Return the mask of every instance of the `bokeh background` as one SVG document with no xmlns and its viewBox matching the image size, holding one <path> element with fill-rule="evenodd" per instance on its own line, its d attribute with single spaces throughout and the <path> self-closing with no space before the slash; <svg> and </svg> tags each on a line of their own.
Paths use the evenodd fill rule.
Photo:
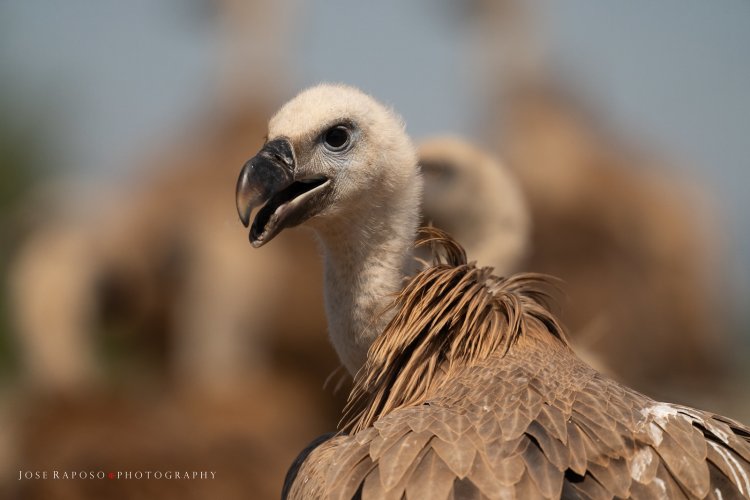
<svg viewBox="0 0 750 500">
<path fill-rule="evenodd" d="M 653 396 L 705 407 L 750 423 L 750 300 L 750 139 L 750 2 L 702 2 L 483 0 L 398 2 L 190 0 L 112 2 L 0 1 L 0 374 L 0 494 L 13 498 L 276 498 L 287 466 L 310 439 L 335 427 L 348 385 L 326 341 L 317 253 L 305 230 L 290 231 L 260 251 L 251 250 L 234 211 L 233 188 L 240 166 L 259 148 L 270 113 L 300 89 L 323 80 L 355 84 L 399 110 L 416 140 L 445 133 L 462 135 L 501 158 L 518 177 L 529 201 L 534 231 L 526 268 L 560 274 L 568 283 L 568 322 L 577 349 L 608 373 Z M 209 470 L 218 473 L 213 481 L 18 481 L 18 470 Z"/>
</svg>

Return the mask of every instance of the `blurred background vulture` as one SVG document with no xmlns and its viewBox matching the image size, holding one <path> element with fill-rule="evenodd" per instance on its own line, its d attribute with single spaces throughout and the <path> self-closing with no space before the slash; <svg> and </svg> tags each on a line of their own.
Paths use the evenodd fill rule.
<svg viewBox="0 0 750 500">
<path fill-rule="evenodd" d="M 323 252 L 326 306 L 330 338 L 344 366 L 356 377 L 343 424 L 344 433 L 316 440 L 292 466 L 283 494 L 290 498 L 611 498 L 736 498 L 750 495 L 750 429 L 730 419 L 683 406 L 657 402 L 600 374 L 576 358 L 558 321 L 547 307 L 546 277 L 522 273 L 504 279 L 492 275 L 491 270 L 467 263 L 465 251 L 444 232 L 428 229 L 421 244 L 436 244 L 439 258 L 420 272 L 413 257 L 422 185 L 415 152 L 397 115 L 353 87 L 325 84 L 308 89 L 289 101 L 270 120 L 266 144 L 242 169 L 237 185 L 237 209 L 254 248 L 264 246 L 286 228 L 304 224 L 314 228 Z"/>
<path fill-rule="evenodd" d="M 113 3 L 76 0 L 51 6 L 13 0 L 0 4 L 0 283 L 0 455 L 0 497 L 27 499 L 172 498 L 276 498 L 288 466 L 310 437 L 336 428 L 352 380 L 325 337 L 322 267 L 313 238 L 305 230 L 283 231 L 269 247 L 250 253 L 232 201 L 238 166 L 262 146 L 268 117 L 295 90 L 323 81 L 350 81 L 402 112 L 424 165 L 423 223 L 446 229 L 466 250 L 469 259 L 501 276 L 524 270 L 562 277 L 564 297 L 557 312 L 578 355 L 602 372 L 650 396 L 750 420 L 747 359 L 750 348 L 747 297 L 750 286 L 747 175 L 750 67 L 743 51 L 749 6 L 738 2 L 718 10 L 707 4 L 575 1 L 564 6 L 545 0 L 358 3 L 312 0 L 211 0 Z M 204 483 L 17 480 L 18 470 L 138 470 L 146 467 L 216 469 L 218 479 Z M 453 138 L 472 137 L 472 147 Z"/>
</svg>

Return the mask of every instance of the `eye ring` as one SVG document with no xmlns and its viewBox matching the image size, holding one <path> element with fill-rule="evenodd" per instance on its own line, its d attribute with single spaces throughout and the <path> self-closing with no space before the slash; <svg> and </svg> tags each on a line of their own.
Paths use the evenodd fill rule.
<svg viewBox="0 0 750 500">
<path fill-rule="evenodd" d="M 351 139 L 351 133 L 344 125 L 337 125 L 330 128 L 323 134 L 322 141 L 327 150 L 334 152 L 339 152 L 345 149 L 349 146 Z"/>
</svg>

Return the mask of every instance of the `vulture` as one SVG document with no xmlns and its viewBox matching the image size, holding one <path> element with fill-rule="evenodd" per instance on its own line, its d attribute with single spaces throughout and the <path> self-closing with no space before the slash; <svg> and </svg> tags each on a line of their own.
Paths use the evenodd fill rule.
<svg viewBox="0 0 750 500">
<path fill-rule="evenodd" d="M 468 261 L 462 248 L 444 232 L 431 228 L 418 233 L 421 180 L 416 154 L 399 116 L 352 86 L 323 84 L 304 91 L 281 108 L 270 120 L 266 145 L 241 168 L 236 195 L 238 211 L 254 248 L 264 246 L 284 229 L 302 224 L 312 228 L 320 241 L 324 262 L 326 311 L 331 340 L 344 366 L 357 376 L 338 433 L 318 438 L 299 455 L 289 472 L 283 491 L 284 498 L 406 498 L 410 499 L 487 498 L 741 498 L 750 496 L 750 428 L 725 417 L 675 404 L 657 402 L 602 375 L 576 357 L 548 304 L 554 292 L 553 279 L 530 273 L 498 278 L 490 269 Z M 421 243 L 433 246 L 434 261 L 420 266 L 413 257 L 418 235 Z"/>
<path fill-rule="evenodd" d="M 525 262 L 530 251 L 531 223 L 530 212 L 518 181 L 508 168 L 493 156 L 464 139 L 456 136 L 437 136 L 422 141 L 418 147 L 419 165 L 424 179 L 423 207 L 424 223 L 444 230 L 461 243 L 474 260 L 493 267 L 496 273 L 502 274 L 518 270 Z"/>
</svg>

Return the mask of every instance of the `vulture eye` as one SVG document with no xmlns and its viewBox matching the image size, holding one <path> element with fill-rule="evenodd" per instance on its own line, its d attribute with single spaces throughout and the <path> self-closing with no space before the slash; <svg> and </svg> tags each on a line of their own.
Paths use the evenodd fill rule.
<svg viewBox="0 0 750 500">
<path fill-rule="evenodd" d="M 454 165 L 449 162 L 438 160 L 423 160 L 420 164 L 422 172 L 427 177 L 438 179 L 445 182 L 450 183 L 455 181 L 458 174 L 457 170 Z"/>
<path fill-rule="evenodd" d="M 326 131 L 323 138 L 324 144 L 327 149 L 331 151 L 341 151 L 350 143 L 350 135 L 348 130 L 343 126 L 339 125 L 331 128 Z"/>
</svg>

